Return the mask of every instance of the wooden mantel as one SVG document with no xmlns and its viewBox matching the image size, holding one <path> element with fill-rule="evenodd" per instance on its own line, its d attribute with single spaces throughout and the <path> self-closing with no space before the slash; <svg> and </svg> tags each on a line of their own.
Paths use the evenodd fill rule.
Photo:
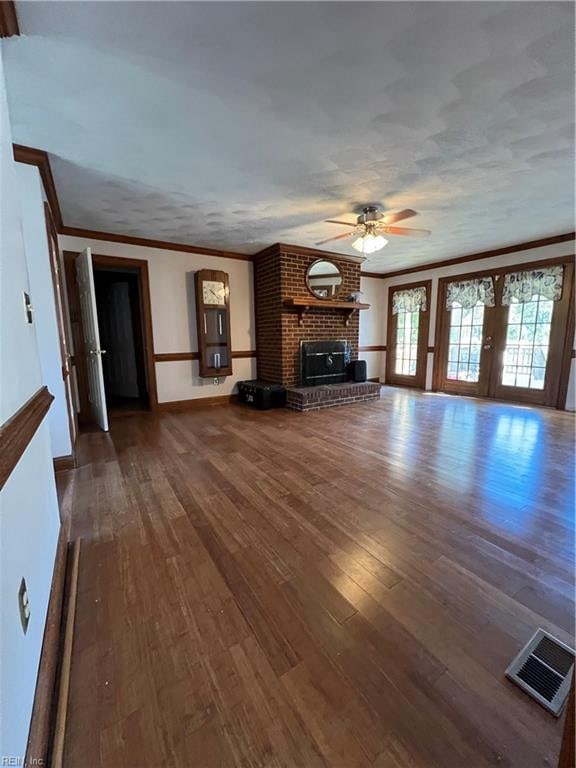
<svg viewBox="0 0 576 768">
<path fill-rule="evenodd" d="M 341 312 L 345 315 L 345 325 L 347 326 L 354 312 L 369 309 L 371 305 L 362 303 L 324 299 L 295 297 L 285 300 L 285 306 L 295 309 L 298 313 L 299 319 L 299 325 L 302 325 L 305 313 L 311 310 L 320 309 L 326 309 L 337 310 Z"/>
</svg>

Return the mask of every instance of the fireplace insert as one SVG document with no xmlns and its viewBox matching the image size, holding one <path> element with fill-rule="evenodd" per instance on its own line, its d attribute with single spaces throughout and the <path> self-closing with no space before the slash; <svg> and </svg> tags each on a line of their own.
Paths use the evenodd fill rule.
<svg viewBox="0 0 576 768">
<path fill-rule="evenodd" d="M 325 340 L 321 341 L 300 341 L 300 386 L 311 386 L 346 382 L 349 378 L 347 368 L 351 358 L 351 349 L 349 343 L 345 340 Z"/>
</svg>

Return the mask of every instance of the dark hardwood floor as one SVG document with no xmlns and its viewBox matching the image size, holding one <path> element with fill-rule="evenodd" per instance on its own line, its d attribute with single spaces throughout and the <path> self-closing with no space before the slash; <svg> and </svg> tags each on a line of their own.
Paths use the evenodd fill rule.
<svg viewBox="0 0 576 768">
<path fill-rule="evenodd" d="M 504 669 L 539 625 L 573 645 L 574 605 L 574 416 L 565 413 L 388 388 L 380 401 L 307 414 L 280 411 L 258 412 L 239 406 L 215 406 L 187 413 L 126 417 L 113 421 L 111 434 L 88 433 L 80 441 L 80 467 L 59 477 L 62 503 L 72 516 L 72 533 L 83 540 L 65 755 L 65 768 L 226 767 L 459 768 L 556 766 L 563 726 L 504 678 Z"/>
</svg>

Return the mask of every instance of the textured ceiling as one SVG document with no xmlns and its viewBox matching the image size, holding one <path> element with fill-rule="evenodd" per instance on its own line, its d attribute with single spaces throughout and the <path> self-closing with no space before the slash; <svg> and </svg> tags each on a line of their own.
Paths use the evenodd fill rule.
<svg viewBox="0 0 576 768">
<path fill-rule="evenodd" d="M 16 2 L 23 36 L 2 42 L 15 142 L 48 150 L 66 225 L 248 252 L 280 240 L 309 246 L 343 230 L 322 221 L 374 201 L 388 208 L 412 207 L 421 214 L 406 224 L 433 230 L 426 241 L 392 238 L 384 250 L 370 257 L 364 269 L 385 271 L 568 231 L 573 228 L 574 4 L 553 2 L 371 3 Z M 333 250 L 354 254 L 347 242 L 336 242 Z"/>
</svg>

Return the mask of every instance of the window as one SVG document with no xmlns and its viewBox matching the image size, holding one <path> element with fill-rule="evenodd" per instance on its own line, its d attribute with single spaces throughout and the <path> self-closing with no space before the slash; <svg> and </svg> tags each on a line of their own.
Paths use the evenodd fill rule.
<svg viewBox="0 0 576 768">
<path fill-rule="evenodd" d="M 397 317 L 395 359 L 394 373 L 404 375 L 415 376 L 417 371 L 418 345 L 420 310 L 410 312 L 406 311 L 398 312 Z"/>
<path fill-rule="evenodd" d="M 532 300 L 524 303 L 518 303 L 516 299 L 512 299 L 508 309 L 507 327 L 504 354 L 504 362 L 501 379 L 502 385 L 507 386 L 543 390 L 544 386 L 554 302 L 540 295 L 534 295 Z"/>
<path fill-rule="evenodd" d="M 450 320 L 447 371 L 447 378 L 453 380 L 476 383 L 479 379 L 485 305 L 479 300 L 475 307 L 463 308 L 458 302 L 454 302 L 450 314 Z"/>
</svg>

